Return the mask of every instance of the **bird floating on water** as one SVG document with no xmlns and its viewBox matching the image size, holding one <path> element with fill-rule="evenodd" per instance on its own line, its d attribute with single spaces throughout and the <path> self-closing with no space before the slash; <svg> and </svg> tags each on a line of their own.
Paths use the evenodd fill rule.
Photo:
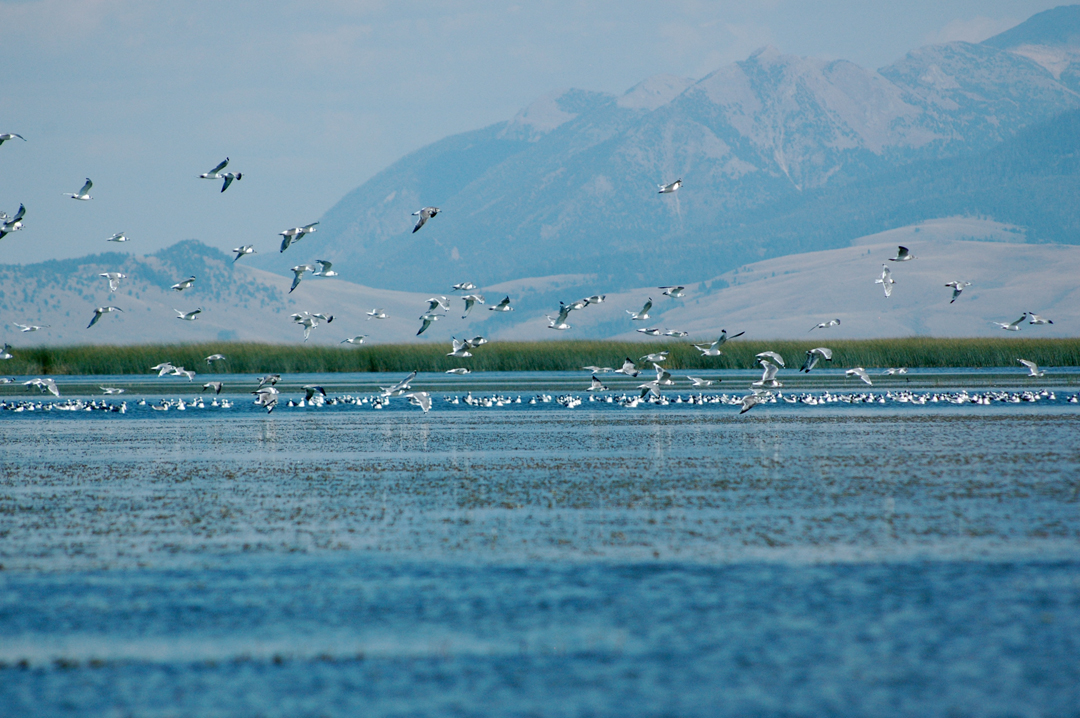
<svg viewBox="0 0 1080 718">
<path fill-rule="evenodd" d="M 418 231 L 428 220 L 436 216 L 440 212 L 440 208 L 428 206 L 412 213 L 413 216 L 417 216 L 419 218 L 412 231 L 414 233 Z"/>
<path fill-rule="evenodd" d="M 86 178 L 85 184 L 83 186 L 77 193 L 65 193 L 65 196 L 78 200 L 86 201 L 93 199 L 89 194 L 89 191 L 93 185 L 93 183 L 90 178 Z"/>
</svg>

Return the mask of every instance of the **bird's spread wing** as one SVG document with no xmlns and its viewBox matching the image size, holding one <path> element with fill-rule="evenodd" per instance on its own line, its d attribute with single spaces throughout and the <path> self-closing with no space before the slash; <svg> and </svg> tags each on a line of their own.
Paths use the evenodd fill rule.
<svg viewBox="0 0 1080 718">
<path fill-rule="evenodd" d="M 227 166 L 229 162 L 229 158 L 227 158 L 221 162 L 214 168 L 206 174 L 212 175 L 217 174 Z"/>
</svg>

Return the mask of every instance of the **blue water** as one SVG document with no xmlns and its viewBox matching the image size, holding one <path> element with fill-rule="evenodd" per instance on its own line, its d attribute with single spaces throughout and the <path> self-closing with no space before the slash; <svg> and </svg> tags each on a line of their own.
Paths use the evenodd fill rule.
<svg viewBox="0 0 1080 718">
<path fill-rule="evenodd" d="M 527 403 L 537 392 L 503 392 L 524 402 L 488 408 L 444 401 L 463 393 L 439 394 L 430 414 L 396 397 L 384 410 L 354 403 L 263 411 L 237 392 L 234 407 L 152 411 L 165 393 L 127 411 L 0 411 L 0 715 L 283 715 L 806 715 L 1080 715 L 1080 411 L 1060 386 L 1055 394 L 987 404 L 822 402 L 762 404 L 743 416 L 730 404 L 596 404 Z"/>
</svg>

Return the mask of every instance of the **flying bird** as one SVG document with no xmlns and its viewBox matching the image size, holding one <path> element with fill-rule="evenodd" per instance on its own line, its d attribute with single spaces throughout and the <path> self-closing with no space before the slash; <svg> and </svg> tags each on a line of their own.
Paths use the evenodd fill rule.
<svg viewBox="0 0 1080 718">
<path fill-rule="evenodd" d="M 1040 371 L 1036 363 L 1025 359 L 1018 359 L 1018 362 L 1028 369 L 1030 377 L 1043 377 L 1047 373 L 1044 371 Z"/>
<path fill-rule="evenodd" d="M 464 367 L 460 367 L 458 368 L 454 368 L 446 371 L 445 373 L 449 374 L 460 375 L 466 375 L 471 373 L 469 369 Z"/>
<path fill-rule="evenodd" d="M 14 217 L 9 217 L 4 213 L 0 213 L 0 240 L 9 233 L 22 229 L 23 225 L 22 220 L 25 214 L 25 207 L 21 203 L 19 209 Z"/>
<path fill-rule="evenodd" d="M 267 387 L 261 387 L 252 393 L 256 396 L 255 405 L 265 407 L 270 414 L 276 406 L 278 401 L 279 391 L 271 385 Z"/>
<path fill-rule="evenodd" d="M 57 397 L 61 397 L 54 379 L 46 377 L 48 378 L 36 378 L 22 383 L 26 386 L 36 386 L 43 392 L 47 391 Z"/>
<path fill-rule="evenodd" d="M 752 386 L 778 388 L 783 385 L 775 379 L 780 367 L 766 360 L 760 360 L 764 371 L 761 380 L 752 383 Z"/>
<path fill-rule="evenodd" d="M 856 377 L 858 378 L 868 385 L 872 385 L 872 382 L 866 371 L 861 366 L 846 370 L 845 375 L 849 377 Z"/>
<path fill-rule="evenodd" d="M 702 356 L 718 356 L 723 353 L 720 349 L 728 340 L 736 338 L 745 334 L 745 331 L 729 336 L 726 331 L 726 329 L 722 329 L 720 337 L 708 346 L 700 345 L 695 345 L 695 348 L 702 352 Z"/>
<path fill-rule="evenodd" d="M 763 360 L 768 360 L 782 367 L 785 367 L 785 363 L 781 355 L 773 351 L 764 351 L 754 356 L 760 361 Z"/>
<path fill-rule="evenodd" d="M 511 305 L 509 296 L 507 296 L 496 305 L 487 308 L 492 311 L 497 311 L 504 312 L 513 311 L 513 307 Z"/>
<path fill-rule="evenodd" d="M 214 180 L 219 179 L 223 179 L 223 175 L 220 174 L 223 169 L 229 164 L 229 159 L 228 157 L 220 163 L 213 169 L 198 176 L 201 178 Z"/>
<path fill-rule="evenodd" d="M 588 391 L 605 391 L 609 389 L 593 374 L 591 378 L 591 383 L 587 390 Z"/>
<path fill-rule="evenodd" d="M 19 328 L 22 333 L 35 332 L 41 329 L 50 327 L 47 325 L 29 325 L 17 323 L 13 323 L 13 325 Z"/>
<path fill-rule="evenodd" d="M 674 182 L 667 184 L 658 184 L 660 194 L 669 193 L 673 193 L 677 191 L 681 188 L 682 184 L 681 178 Z"/>
<path fill-rule="evenodd" d="M 417 406 L 421 408 L 425 414 L 431 409 L 432 401 L 429 392 L 413 392 L 404 395 L 409 399 L 410 405 Z"/>
<path fill-rule="evenodd" d="M 705 379 L 687 375 L 686 378 L 690 380 L 693 388 L 702 388 L 710 386 L 720 380 Z"/>
<path fill-rule="evenodd" d="M 339 343 L 348 343 L 352 345 L 359 345 L 363 343 L 367 335 L 359 335 L 346 339 Z"/>
<path fill-rule="evenodd" d="M 222 187 L 220 191 L 222 193 L 229 187 L 234 180 L 242 180 L 242 173 L 234 173 L 229 172 L 222 176 L 223 182 Z"/>
<path fill-rule="evenodd" d="M 614 373 L 622 373 L 627 376 L 632 377 L 637 377 L 640 372 L 635 366 L 633 361 L 628 357 L 626 357 L 622 366 L 618 369 L 616 369 Z"/>
<path fill-rule="evenodd" d="M 944 286 L 953 288 L 952 296 L 950 304 L 956 301 L 956 300 L 961 294 L 964 288 L 971 285 L 971 282 L 951 281 L 944 285 Z"/>
<path fill-rule="evenodd" d="M 1008 331 L 1020 331 L 1021 325 L 1027 317 L 1026 311 L 1020 318 L 1009 323 L 993 322 L 992 323 Z"/>
<path fill-rule="evenodd" d="M 559 330 L 565 330 L 572 327 L 566 321 L 572 308 L 571 306 L 560 303 L 560 311 L 557 317 L 554 318 L 549 315 L 546 317 L 549 321 L 548 328 Z"/>
<path fill-rule="evenodd" d="M 205 358 L 207 365 L 212 365 L 213 362 L 226 360 L 225 356 L 219 353 L 210 355 Z"/>
<path fill-rule="evenodd" d="M 120 308 L 113 306 L 108 306 L 104 307 L 99 307 L 94 310 L 94 315 L 87 327 L 88 328 L 94 326 L 104 314 L 114 312 L 123 312 Z"/>
<path fill-rule="evenodd" d="M 206 391 L 208 389 L 213 390 L 215 394 L 220 394 L 223 387 L 223 383 L 219 381 L 210 381 L 203 385 L 203 391 Z"/>
<path fill-rule="evenodd" d="M 891 277 L 891 272 L 888 267 L 889 266 L 883 264 L 881 277 L 874 282 L 882 285 L 886 298 L 891 297 L 892 287 L 895 282 Z"/>
<path fill-rule="evenodd" d="M 893 258 L 889 258 L 889 261 L 908 261 L 917 258 L 913 255 L 911 255 L 908 248 L 904 246 L 899 246 L 898 249 L 897 256 Z"/>
<path fill-rule="evenodd" d="M 471 282 L 467 281 L 453 285 L 452 289 L 455 291 L 471 291 L 477 288 L 477 286 Z"/>
<path fill-rule="evenodd" d="M 814 368 L 821 359 L 832 362 L 832 350 L 824 347 L 820 347 L 806 351 L 806 359 L 800 371 L 808 373 Z"/>
<path fill-rule="evenodd" d="M 463 319 L 467 317 L 475 304 L 485 304 L 485 300 L 482 295 L 474 294 L 470 294 L 462 297 L 465 304 L 464 314 L 462 316 Z"/>
<path fill-rule="evenodd" d="M 85 183 L 78 193 L 65 193 L 65 196 L 75 199 L 84 201 L 93 199 L 88 193 L 93 184 L 90 178 L 86 178 Z"/>
<path fill-rule="evenodd" d="M 634 312 L 630 310 L 624 310 L 631 315 L 631 320 L 639 321 L 648 319 L 651 317 L 648 313 L 652 307 L 652 301 L 650 297 L 639 312 Z"/>
<path fill-rule="evenodd" d="M 677 330 L 666 329 L 663 333 L 663 336 L 666 336 L 678 338 L 682 338 L 688 336 L 689 332 Z"/>
<path fill-rule="evenodd" d="M 289 292 L 290 293 L 298 286 L 302 279 L 303 274 L 308 271 L 314 272 L 315 268 L 311 265 L 303 264 L 292 267 L 291 270 L 294 274 L 294 278 L 291 285 Z"/>
<path fill-rule="evenodd" d="M 466 358 L 474 356 L 466 350 L 471 346 L 467 341 L 462 341 L 452 337 L 452 351 L 446 355 L 457 358 Z"/>
<path fill-rule="evenodd" d="M 316 222 L 304 226 L 291 228 L 279 233 L 283 238 L 279 252 L 283 253 L 292 243 L 300 241 L 304 235 L 316 232 L 315 226 L 320 222 Z"/>
<path fill-rule="evenodd" d="M 312 272 L 312 277 L 322 277 L 326 278 L 338 276 L 337 272 L 332 270 L 332 263 L 329 261 L 316 259 L 315 263 L 320 266 Z"/>
<path fill-rule="evenodd" d="M 1027 313 L 1029 325 L 1053 324 L 1053 321 L 1042 317 L 1029 311 Z"/>
<path fill-rule="evenodd" d="M 175 284 L 171 287 L 173 290 L 181 292 L 192 287 L 196 280 L 196 278 L 193 274 L 192 276 Z"/>
<path fill-rule="evenodd" d="M 661 329 L 653 327 L 643 328 L 635 330 L 639 333 L 642 333 L 651 336 L 661 336 Z"/>
<path fill-rule="evenodd" d="M 203 311 L 201 307 L 194 310 L 187 312 L 183 312 L 179 310 L 174 309 L 178 316 L 175 318 L 187 321 L 193 321 L 197 319 L 197 315 Z"/>
<path fill-rule="evenodd" d="M 429 312 L 421 315 L 422 325 L 416 335 L 418 336 L 424 332 L 433 322 L 438 320 L 441 315 L 435 314 Z"/>
<path fill-rule="evenodd" d="M 763 402 L 765 398 L 770 395 L 767 392 L 761 393 L 755 390 L 754 393 L 747 395 L 742 399 L 741 404 L 740 415 L 745 413 L 755 406 Z"/>
<path fill-rule="evenodd" d="M 366 313 L 368 321 L 373 318 L 378 319 L 384 319 L 388 317 L 384 310 L 380 308 L 376 308 Z"/>
<path fill-rule="evenodd" d="M 129 241 L 124 232 L 120 232 L 114 234 L 109 238 L 105 241 L 116 242 L 125 242 Z"/>
<path fill-rule="evenodd" d="M 234 248 L 231 251 L 237 254 L 235 255 L 234 262 L 243 256 L 250 254 L 257 253 L 253 245 L 244 245 Z"/>
<path fill-rule="evenodd" d="M 0 145 L 9 140 L 16 138 L 26 141 L 24 137 L 16 133 L 2 133 L 0 136 Z"/>
<path fill-rule="evenodd" d="M 272 387 L 281 380 L 281 374 L 272 373 L 261 377 L 257 378 L 258 384 L 258 389 L 261 389 L 268 384 Z"/>
<path fill-rule="evenodd" d="M 840 325 L 841 321 L 837 318 L 832 320 L 825 322 L 820 323 L 811 328 L 810 332 L 816 329 L 822 329 Z"/>
<path fill-rule="evenodd" d="M 639 361 L 653 363 L 662 362 L 666 360 L 670 352 L 668 351 L 662 351 L 660 352 L 651 353 L 639 358 Z"/>
<path fill-rule="evenodd" d="M 389 387 L 381 387 L 381 396 L 386 397 L 402 393 L 410 388 L 410 383 L 417 376 L 417 372 L 415 369 L 404 379 Z"/>
<path fill-rule="evenodd" d="M 305 397 L 304 401 L 309 402 L 314 398 L 315 394 L 319 394 L 322 398 L 326 396 L 326 391 L 321 385 L 303 385 L 301 388 L 305 390 Z"/>
<path fill-rule="evenodd" d="M 663 286 L 658 289 L 664 290 L 662 294 L 671 298 L 680 298 L 684 296 L 685 286 Z"/>
<path fill-rule="evenodd" d="M 412 232 L 415 233 L 430 219 L 436 216 L 441 209 L 437 207 L 425 207 L 411 214 L 414 216 L 418 216 L 419 218 Z"/>
<path fill-rule="evenodd" d="M 4 343 L 2 350 L 0 350 L 0 360 L 7 360 L 12 359 L 14 355 L 10 353 L 12 348 L 8 343 Z"/>
</svg>

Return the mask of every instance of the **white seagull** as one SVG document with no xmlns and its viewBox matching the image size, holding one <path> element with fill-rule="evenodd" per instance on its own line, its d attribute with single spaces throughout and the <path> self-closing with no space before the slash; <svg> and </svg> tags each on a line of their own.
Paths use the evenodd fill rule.
<svg viewBox="0 0 1080 718">
<path fill-rule="evenodd" d="M 453 285 L 452 289 L 455 291 L 472 291 L 478 287 L 472 282 L 466 281 Z"/>
<path fill-rule="evenodd" d="M 690 380 L 693 388 L 702 388 L 710 386 L 719 380 L 705 379 L 701 378 L 687 375 L 686 378 Z"/>
<path fill-rule="evenodd" d="M 806 351 L 806 359 L 800 371 L 808 373 L 814 368 L 821 359 L 832 362 L 832 350 L 824 347 L 820 347 Z"/>
<path fill-rule="evenodd" d="M 436 216 L 440 212 L 440 208 L 436 207 L 425 207 L 411 214 L 414 216 L 418 216 L 419 218 L 412 232 L 415 233 L 430 219 Z"/>
<path fill-rule="evenodd" d="M 174 309 L 178 316 L 175 318 L 187 321 L 193 321 L 197 319 L 197 315 L 203 311 L 201 307 L 194 310 L 187 312 L 183 312 L 179 310 Z"/>
<path fill-rule="evenodd" d="M 715 341 L 708 346 L 702 345 L 694 345 L 702 354 L 702 356 L 718 356 L 723 353 L 720 349 L 729 339 L 733 339 L 743 335 L 745 331 L 729 336 L 726 331 L 726 329 L 722 329 L 721 336 Z"/>
<path fill-rule="evenodd" d="M 471 346 L 468 341 L 462 341 L 452 337 L 452 351 L 445 356 L 448 356 L 458 358 L 466 358 L 474 356 L 466 350 Z"/>
<path fill-rule="evenodd" d="M 48 378 L 36 378 L 22 383 L 27 386 L 36 386 L 43 392 L 47 391 L 57 397 L 61 397 L 54 379 L 46 377 Z"/>
<path fill-rule="evenodd" d="M 668 351 L 660 351 L 662 352 L 650 353 L 640 358 L 639 361 L 653 363 L 662 362 L 666 360 L 670 352 Z"/>
<path fill-rule="evenodd" d="M 311 265 L 305 264 L 292 266 L 291 270 L 294 274 L 294 278 L 289 291 L 290 294 L 298 286 L 302 279 L 303 274 L 309 271 L 314 272 L 315 268 Z"/>
<path fill-rule="evenodd" d="M 84 201 L 93 199 L 88 193 L 93 184 L 90 178 L 86 178 L 85 183 L 78 193 L 65 193 L 65 196 L 75 199 Z"/>
<path fill-rule="evenodd" d="M 16 138 L 23 139 L 21 140 L 26 141 L 24 137 L 16 133 L 2 133 L 0 136 L 0 145 L 9 140 Z"/>
<path fill-rule="evenodd" d="M 1030 377 L 1040 377 L 1045 376 L 1046 372 L 1044 371 L 1040 371 L 1036 363 L 1025 359 L 1019 359 L 1017 361 L 1028 369 Z"/>
<path fill-rule="evenodd" d="M 952 296 L 950 304 L 956 301 L 956 300 L 961 294 L 964 288 L 971 285 L 971 282 L 951 281 L 944 285 L 944 286 L 953 288 Z"/>
<path fill-rule="evenodd" d="M 1053 324 L 1053 321 L 1042 317 L 1029 311 L 1027 313 L 1029 325 Z"/>
<path fill-rule="evenodd" d="M 418 336 L 424 332 L 432 323 L 440 319 L 441 315 L 428 312 L 419 317 L 423 324 L 416 334 Z"/>
<path fill-rule="evenodd" d="M 106 272 L 98 275 L 105 278 L 108 280 L 110 292 L 115 292 L 119 287 L 120 280 L 128 276 L 119 272 Z"/>
<path fill-rule="evenodd" d="M 463 319 L 467 317 L 475 304 L 486 304 L 485 299 L 482 295 L 476 294 L 470 294 L 461 297 L 465 304 L 464 314 L 462 316 Z"/>
<path fill-rule="evenodd" d="M 366 313 L 368 321 L 373 318 L 378 319 L 384 319 L 388 317 L 384 310 L 380 308 L 376 308 Z"/>
<path fill-rule="evenodd" d="M 605 391 L 609 389 L 593 374 L 591 378 L 591 383 L 587 390 L 588 391 Z"/>
<path fill-rule="evenodd" d="M 688 336 L 689 332 L 667 329 L 663 332 L 663 336 L 666 336 L 678 338 L 682 338 Z"/>
<path fill-rule="evenodd" d="M 882 285 L 886 298 L 891 297 L 892 287 L 895 282 L 891 277 L 891 272 L 887 265 L 883 264 L 881 277 L 874 282 Z"/>
<path fill-rule="evenodd" d="M 109 238 L 105 241 L 114 242 L 118 242 L 120 243 L 129 241 L 124 232 L 119 232 L 114 234 Z"/>
<path fill-rule="evenodd" d="M 650 297 L 639 312 L 634 312 L 630 310 L 624 310 L 631 315 L 631 320 L 640 321 L 645 320 L 650 318 L 649 312 L 653 305 Z"/>
<path fill-rule="evenodd" d="M 812 331 L 815 329 L 822 329 L 840 325 L 841 321 L 837 317 L 835 319 L 817 324 L 809 330 Z"/>
<path fill-rule="evenodd" d="M 103 307 L 99 307 L 94 310 L 94 315 L 87 327 L 89 328 L 96 324 L 104 314 L 114 312 L 123 312 L 120 308 L 113 306 L 107 306 Z"/>
<path fill-rule="evenodd" d="M 755 359 L 761 360 L 766 359 L 782 367 L 786 366 L 782 356 L 773 351 L 764 351 L 755 355 Z"/>
<path fill-rule="evenodd" d="M 872 382 L 866 371 L 861 366 L 846 370 L 845 375 L 849 377 L 857 377 L 868 385 L 872 385 Z"/>
<path fill-rule="evenodd" d="M 0 350 L 0 360 L 7 360 L 12 359 L 14 355 L 9 351 L 13 348 L 8 344 L 4 343 L 2 350 Z"/>
<path fill-rule="evenodd" d="M 211 366 L 213 362 L 226 360 L 225 356 L 219 353 L 216 353 L 205 357 L 206 364 Z"/>
<path fill-rule="evenodd" d="M 0 240 L 9 233 L 22 229 L 23 225 L 22 220 L 25 214 L 25 207 L 21 203 L 19 209 L 13 217 L 9 217 L 4 213 L 0 213 Z"/>
<path fill-rule="evenodd" d="M 775 379 L 780 367 L 766 360 L 761 360 L 761 364 L 764 370 L 761 380 L 752 383 L 752 386 L 778 388 L 783 385 Z"/>
<path fill-rule="evenodd" d="M 1007 331 L 1020 331 L 1021 325 L 1027 317 L 1026 311 L 1020 318 L 1009 323 L 997 322 L 991 322 Z"/>
<path fill-rule="evenodd" d="M 908 248 L 904 246 L 899 246 L 898 249 L 897 256 L 893 258 L 889 258 L 889 261 L 908 261 L 917 258 L 913 255 L 911 255 Z"/>
<path fill-rule="evenodd" d="M 429 305 L 426 311 L 429 312 L 433 312 L 437 309 L 442 309 L 445 311 L 449 311 L 449 306 L 447 297 L 444 296 L 430 297 L 427 301 Z"/>
<path fill-rule="evenodd" d="M 322 277 L 326 278 L 338 276 L 338 272 L 331 270 L 332 264 L 330 261 L 317 259 L 315 261 L 318 266 L 319 267 L 312 272 L 312 277 Z"/>
<path fill-rule="evenodd" d="M 237 254 L 235 255 L 234 262 L 243 256 L 250 254 L 257 253 L 253 245 L 244 245 L 234 248 L 231 251 Z"/>
<path fill-rule="evenodd" d="M 51 325 L 30 325 L 17 323 L 13 323 L 13 325 L 19 328 L 21 332 L 25 333 L 30 332 L 35 332 L 43 328 L 47 328 Z"/>
<path fill-rule="evenodd" d="M 497 311 L 504 312 L 513 311 L 513 307 L 511 305 L 509 296 L 507 296 L 496 305 L 487 308 L 492 311 Z"/>
<path fill-rule="evenodd" d="M 400 394 L 410 388 L 410 383 L 417 376 L 417 371 L 413 370 L 406 378 L 390 387 L 381 387 L 381 396 L 388 397 L 396 394 Z"/>
<path fill-rule="evenodd" d="M 316 226 L 320 222 L 316 222 L 304 226 L 291 228 L 279 233 L 283 238 L 279 252 L 284 252 L 292 243 L 300 241 L 304 235 L 316 232 Z"/>
<path fill-rule="evenodd" d="M 636 330 L 638 333 L 642 333 L 651 336 L 661 336 L 662 333 L 660 329 L 655 327 L 649 327 Z"/>
<path fill-rule="evenodd" d="M 460 367 L 458 368 L 454 368 L 446 371 L 445 373 L 449 374 L 460 375 L 466 375 L 471 373 L 469 369 L 464 367 Z"/>
<path fill-rule="evenodd" d="M 661 294 L 673 298 L 680 298 L 684 296 L 685 286 L 663 286 L 658 289 L 664 290 Z"/>
<path fill-rule="evenodd" d="M 679 190 L 682 185 L 682 181 L 681 178 L 669 184 L 661 184 L 657 185 L 659 189 L 659 194 L 673 193 Z"/>
<path fill-rule="evenodd" d="M 213 169 L 208 172 L 199 175 L 199 178 L 215 180 L 224 178 L 221 172 L 229 163 L 229 159 L 228 157 L 220 163 Z"/>
<path fill-rule="evenodd" d="M 429 392 L 413 392 L 404 395 L 409 399 L 410 405 L 417 406 L 421 408 L 425 414 L 431 409 L 432 401 Z"/>
<path fill-rule="evenodd" d="M 358 345 L 363 344 L 365 339 L 368 335 L 358 335 L 353 337 L 346 339 L 339 343 L 348 343 L 352 345 Z"/>
<path fill-rule="evenodd" d="M 234 180 L 242 180 L 242 173 L 234 173 L 229 172 L 222 176 L 223 183 L 222 187 L 220 191 L 222 193 L 227 189 Z"/>
<path fill-rule="evenodd" d="M 632 377 L 637 377 L 640 372 L 635 366 L 633 361 L 628 357 L 624 359 L 624 364 L 618 369 L 616 369 L 614 373 L 622 373 L 627 376 Z"/>
<path fill-rule="evenodd" d="M 175 284 L 171 287 L 173 290 L 181 292 L 192 287 L 196 280 L 196 277 L 192 275 L 192 276 Z"/>
</svg>

